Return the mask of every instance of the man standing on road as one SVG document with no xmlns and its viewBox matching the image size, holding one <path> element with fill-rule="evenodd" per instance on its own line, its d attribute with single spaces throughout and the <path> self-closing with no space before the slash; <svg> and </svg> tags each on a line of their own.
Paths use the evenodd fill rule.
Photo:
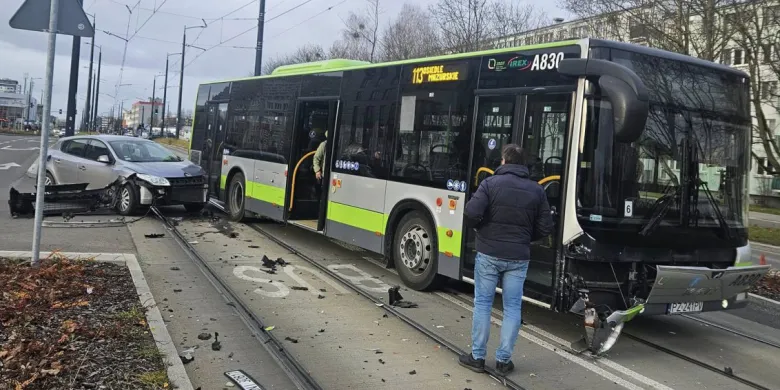
<svg viewBox="0 0 780 390">
<path fill-rule="evenodd" d="M 486 349 L 491 327 L 491 312 L 496 288 L 500 277 L 502 282 L 504 315 L 500 336 L 500 344 L 496 352 L 496 370 L 503 376 L 514 370 L 514 363 L 510 360 L 521 325 L 521 313 L 523 290 L 530 259 L 530 243 L 552 234 L 553 223 L 549 205 L 543 187 L 530 179 L 522 148 L 515 144 L 507 144 L 502 150 L 502 165 L 496 170 L 494 175 L 482 181 L 477 190 L 466 206 L 465 212 L 468 226 L 476 228 L 475 292 L 472 331 L 472 353 L 460 356 L 459 364 L 477 372 L 484 372 Z"/>
</svg>

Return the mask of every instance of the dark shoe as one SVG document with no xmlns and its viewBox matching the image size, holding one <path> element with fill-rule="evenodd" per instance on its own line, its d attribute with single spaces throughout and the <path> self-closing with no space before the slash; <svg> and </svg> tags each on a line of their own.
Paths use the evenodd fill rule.
<svg viewBox="0 0 780 390">
<path fill-rule="evenodd" d="M 459 356 L 459 364 L 475 372 L 481 373 L 485 371 L 484 367 L 485 365 L 485 359 L 474 359 L 471 353 L 470 353 Z"/>
<path fill-rule="evenodd" d="M 505 363 L 500 361 L 496 361 L 496 369 L 499 374 L 503 376 L 505 376 L 514 370 L 515 367 L 513 362 L 511 360 Z"/>
</svg>

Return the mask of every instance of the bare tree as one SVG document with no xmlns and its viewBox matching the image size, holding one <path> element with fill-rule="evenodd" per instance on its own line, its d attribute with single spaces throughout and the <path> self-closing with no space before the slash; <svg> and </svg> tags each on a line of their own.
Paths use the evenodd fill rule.
<svg viewBox="0 0 780 390">
<path fill-rule="evenodd" d="M 344 26 L 341 39 L 337 40 L 331 48 L 331 54 L 335 54 L 339 57 L 365 61 L 374 62 L 380 49 L 380 36 L 379 32 L 380 26 L 380 0 L 365 0 L 367 4 L 364 10 L 357 12 L 350 12 L 346 20 L 343 20 Z"/>
<path fill-rule="evenodd" d="M 442 48 L 436 30 L 430 18 L 420 6 L 412 4 L 405 3 L 396 20 L 387 26 L 382 33 L 380 40 L 383 50 L 382 56 L 384 60 L 399 60 L 417 58 L 428 56 L 438 53 Z"/>
<path fill-rule="evenodd" d="M 592 23 L 600 26 L 594 30 L 609 30 L 594 35 L 604 35 L 608 38 L 627 41 L 631 40 L 643 42 L 650 46 L 693 56 L 712 61 L 719 59 L 722 51 L 728 44 L 732 32 L 719 22 L 718 9 L 731 0 L 657 0 L 653 1 L 641 0 L 559 0 L 562 7 L 580 17 L 588 19 Z M 620 28 L 622 25 L 628 28 Z"/>
<path fill-rule="evenodd" d="M 760 144 L 764 152 L 765 158 L 761 158 L 755 151 L 751 152 L 758 162 L 764 161 L 763 169 L 772 174 L 780 174 L 780 150 L 775 134 L 775 127 L 768 117 L 777 115 L 779 100 L 777 84 L 780 79 L 780 63 L 778 63 L 778 49 L 780 49 L 780 8 L 775 4 L 765 1 L 747 1 L 729 0 L 730 5 L 719 10 L 725 23 L 734 32 L 733 39 L 736 46 L 733 51 L 739 50 L 745 65 L 745 69 L 750 75 L 751 101 L 755 119 L 753 123 L 753 142 Z"/>
<path fill-rule="evenodd" d="M 439 25 L 442 42 L 445 47 L 452 51 L 459 52 L 466 52 L 479 50 L 487 46 L 491 35 L 491 28 L 492 15 L 489 0 L 440 0 L 436 4 L 429 6 L 429 12 L 437 25 Z"/>
<path fill-rule="evenodd" d="M 327 59 L 328 57 L 321 45 L 314 44 L 308 44 L 298 48 L 296 51 L 290 54 L 278 56 L 267 61 L 263 65 L 263 74 L 270 74 L 277 68 L 284 65 L 288 65 L 318 61 Z"/>
<path fill-rule="evenodd" d="M 497 38 L 520 34 L 524 32 L 542 27 L 547 24 L 546 22 L 547 16 L 545 12 L 536 9 L 533 5 L 520 3 L 516 1 L 498 0 L 490 5 L 490 12 L 493 37 Z"/>
</svg>

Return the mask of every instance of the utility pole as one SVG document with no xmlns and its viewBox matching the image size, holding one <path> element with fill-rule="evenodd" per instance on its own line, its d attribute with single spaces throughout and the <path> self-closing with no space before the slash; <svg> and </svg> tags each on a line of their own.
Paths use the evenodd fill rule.
<svg viewBox="0 0 780 390">
<path fill-rule="evenodd" d="M 97 124 L 96 123 L 99 104 L 100 85 L 101 79 L 102 55 L 102 47 L 100 47 L 100 50 L 98 62 L 96 82 L 95 92 L 94 97 L 95 95 L 95 100 L 93 114 L 93 123 Z"/>
<path fill-rule="evenodd" d="M 180 75 L 180 80 L 178 102 L 176 130 L 176 138 L 179 139 L 182 125 L 181 115 L 182 103 L 183 86 L 184 88 L 183 76 L 184 72 L 186 48 L 186 33 L 187 29 L 194 28 L 206 28 L 207 24 L 205 20 L 202 19 L 203 23 L 203 26 L 185 26 L 184 28 L 182 46 L 181 60 Z"/>
<path fill-rule="evenodd" d="M 265 0 L 260 0 L 259 5 L 258 30 L 257 34 L 256 53 L 256 57 L 254 75 L 259 76 L 261 75 L 262 63 L 262 57 L 264 33 L 265 9 Z"/>
<path fill-rule="evenodd" d="M 152 99 L 152 110 L 150 124 L 151 128 L 151 132 L 149 133 L 153 132 L 154 124 L 155 111 L 156 101 L 156 81 L 157 75 L 155 75 L 153 80 Z"/>
<path fill-rule="evenodd" d="M 78 87 L 78 74 L 80 55 L 80 48 L 81 42 L 79 36 L 73 36 L 72 47 L 71 60 L 70 79 L 67 102 L 66 123 L 66 129 L 65 136 L 74 136 L 76 109 L 76 95 Z M 83 0 L 78 0 L 79 7 L 83 7 Z"/>
<path fill-rule="evenodd" d="M 88 80 L 87 89 L 87 94 L 84 113 L 83 111 L 82 116 L 82 128 L 86 128 L 87 132 L 89 129 L 90 109 L 92 94 L 92 86 L 93 66 L 94 58 L 95 36 L 93 36 L 91 40 L 90 49 L 90 59 Z M 96 27 L 96 17 L 93 16 L 93 27 L 97 28 Z"/>
<path fill-rule="evenodd" d="M 165 74 L 164 89 L 163 100 L 161 124 L 161 135 L 167 137 L 166 126 L 166 110 L 167 94 L 168 80 L 169 60 L 169 56 L 166 60 L 166 67 Z M 170 54 L 167 55 L 170 56 Z"/>
</svg>

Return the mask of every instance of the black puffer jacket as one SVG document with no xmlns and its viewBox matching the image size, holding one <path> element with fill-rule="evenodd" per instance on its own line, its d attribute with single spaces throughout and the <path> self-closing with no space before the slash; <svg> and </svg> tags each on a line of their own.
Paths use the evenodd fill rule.
<svg viewBox="0 0 780 390">
<path fill-rule="evenodd" d="M 468 202 L 465 209 L 468 225 L 477 229 L 476 250 L 487 255 L 507 260 L 530 260 L 530 243 L 550 235 L 553 230 L 553 223 L 549 205 L 543 188 L 537 183 L 529 179 L 528 167 L 514 164 L 506 164 L 499 167 L 492 176 L 482 181 L 474 195 Z"/>
</svg>

